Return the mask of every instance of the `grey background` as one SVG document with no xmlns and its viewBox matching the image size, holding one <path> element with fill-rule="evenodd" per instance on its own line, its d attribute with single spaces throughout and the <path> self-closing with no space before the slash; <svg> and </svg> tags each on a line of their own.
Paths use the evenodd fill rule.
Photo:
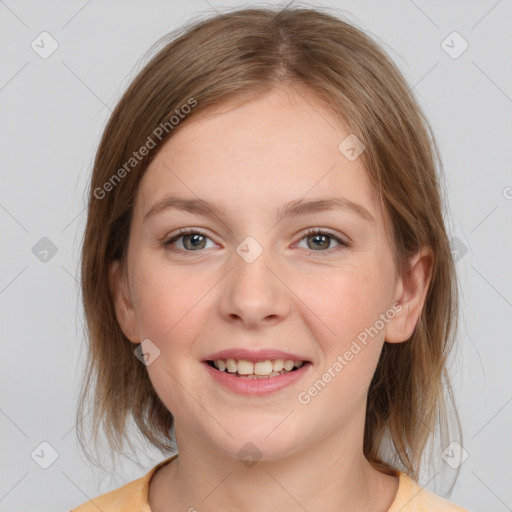
<svg viewBox="0 0 512 512">
<path fill-rule="evenodd" d="M 164 457 L 143 445 L 136 465 L 130 461 L 117 465 L 114 477 L 92 468 L 78 450 L 74 423 L 78 387 L 82 374 L 84 347 L 78 283 L 78 253 L 85 220 L 84 193 L 98 141 L 108 115 L 140 64 L 141 57 L 157 39 L 192 17 L 235 6 L 272 4 L 189 0 L 185 2 L 88 0 L 52 2 L 0 0 L 0 153 L 2 157 L 0 200 L 1 249 L 0 296 L 2 355 L 0 359 L 0 512 L 67 510 L 142 475 Z M 468 456 L 460 468 L 460 477 L 450 499 L 469 509 L 501 512 L 512 509 L 512 380 L 511 376 L 512 260 L 512 1 L 350 1 L 303 3 L 337 7 L 340 13 L 382 43 L 410 82 L 432 124 L 444 161 L 450 210 L 449 231 L 459 258 L 457 265 L 461 286 L 461 325 L 458 350 L 453 361 L 452 372 Z M 43 30 L 49 32 L 60 46 L 45 60 L 30 47 Z M 35 461 L 34 450 L 48 458 L 52 452 L 43 442 L 48 442 L 59 457 L 45 470 Z M 456 59 L 445 51 L 447 44 L 458 52 L 463 41 L 447 37 L 456 30 L 470 46 Z M 48 241 L 41 238 L 47 237 L 58 251 L 53 255 Z M 422 483 L 433 489 L 433 481 Z M 39 251 L 50 248 L 46 256 Z"/>
</svg>

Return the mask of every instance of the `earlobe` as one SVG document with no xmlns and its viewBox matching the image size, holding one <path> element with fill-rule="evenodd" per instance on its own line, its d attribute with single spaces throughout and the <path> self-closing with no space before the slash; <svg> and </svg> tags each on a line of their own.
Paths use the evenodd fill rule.
<svg viewBox="0 0 512 512">
<path fill-rule="evenodd" d="M 119 260 L 115 260 L 110 264 L 109 271 L 109 284 L 116 314 L 117 319 L 124 334 L 132 343 L 141 343 L 139 338 L 135 313 L 132 301 L 128 288 L 126 277 L 121 264 Z"/>
<path fill-rule="evenodd" d="M 433 262 L 433 256 L 429 249 L 424 247 L 411 259 L 409 271 L 398 279 L 395 295 L 395 302 L 401 304 L 401 309 L 387 325 L 385 340 L 390 343 L 400 343 L 408 340 L 413 334 L 418 322 L 425 303 L 431 279 Z"/>
</svg>

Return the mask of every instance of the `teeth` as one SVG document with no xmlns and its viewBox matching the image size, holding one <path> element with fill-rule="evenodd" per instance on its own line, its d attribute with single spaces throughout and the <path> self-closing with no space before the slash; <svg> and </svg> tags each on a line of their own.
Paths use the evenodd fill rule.
<svg viewBox="0 0 512 512">
<path fill-rule="evenodd" d="M 217 369 L 221 371 L 226 371 L 229 373 L 236 373 L 240 376 L 246 376 L 246 378 L 266 378 L 279 375 L 291 371 L 294 367 L 298 368 L 303 365 L 303 361 L 283 360 L 282 359 L 261 361 L 254 362 L 242 359 L 238 361 L 232 358 L 225 360 L 215 360 L 214 364 Z"/>
<path fill-rule="evenodd" d="M 267 360 L 268 361 L 259 361 L 254 364 L 254 371 L 253 373 L 260 376 L 269 375 L 273 370 L 273 366 L 272 362 Z"/>
<path fill-rule="evenodd" d="M 284 369 L 284 360 L 280 359 L 278 359 L 273 362 L 273 371 L 278 372 Z"/>
<path fill-rule="evenodd" d="M 284 363 L 284 369 L 288 371 L 292 370 L 292 369 L 294 366 L 294 361 L 290 360 L 286 360 Z"/>
<path fill-rule="evenodd" d="M 254 373 L 254 366 L 253 362 L 245 360 L 239 360 L 238 363 L 238 373 L 242 375 L 250 375 Z"/>
<path fill-rule="evenodd" d="M 238 368 L 237 369 L 237 364 L 235 360 L 233 359 L 227 359 L 226 364 L 227 371 L 230 373 L 236 373 Z"/>
</svg>

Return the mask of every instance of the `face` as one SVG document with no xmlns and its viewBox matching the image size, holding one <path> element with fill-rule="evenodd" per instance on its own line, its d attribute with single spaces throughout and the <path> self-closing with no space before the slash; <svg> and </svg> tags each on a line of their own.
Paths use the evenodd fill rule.
<svg viewBox="0 0 512 512">
<path fill-rule="evenodd" d="M 143 177 L 137 193 L 130 235 L 125 279 L 116 262 L 111 268 L 117 315 L 126 336 L 135 343 L 150 339 L 152 353 L 159 355 L 146 367 L 156 392 L 175 417 L 178 440 L 188 432 L 234 458 L 248 441 L 256 446 L 265 460 L 283 457 L 332 437 L 362 434 L 367 391 L 385 339 L 391 342 L 404 341 L 412 333 L 422 299 L 403 308 L 406 283 L 395 274 L 388 226 L 359 158 L 351 161 L 338 147 L 350 133 L 312 96 L 298 95 L 289 89 L 278 89 L 259 99 L 190 120 L 163 146 Z M 257 395 L 255 379 L 243 379 L 252 387 L 244 392 L 223 382 L 244 377 L 228 376 L 206 364 L 216 352 L 230 349 L 281 351 L 306 362 L 296 371 L 279 378 L 288 385 Z M 164 203 L 168 197 L 201 200 L 216 208 L 215 212 L 182 210 Z M 341 201 L 332 208 L 313 207 L 291 211 L 290 205 L 335 198 Z"/>
</svg>

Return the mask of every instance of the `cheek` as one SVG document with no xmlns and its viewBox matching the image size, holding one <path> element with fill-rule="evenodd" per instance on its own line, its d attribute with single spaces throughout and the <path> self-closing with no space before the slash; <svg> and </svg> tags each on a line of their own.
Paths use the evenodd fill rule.
<svg viewBox="0 0 512 512">
<path fill-rule="evenodd" d="M 385 306 L 384 284 L 376 272 L 366 268 L 361 267 L 357 268 L 340 268 L 332 269 L 322 275 L 316 275 L 306 279 L 302 277 L 297 283 L 300 290 L 298 294 L 309 309 L 312 315 L 317 317 L 316 323 L 324 325 L 325 339 L 330 339 L 333 346 L 343 344 L 374 324 Z"/>
<path fill-rule="evenodd" d="M 302 293 L 306 298 L 305 302 L 310 310 L 310 327 L 322 352 L 322 359 L 313 378 L 305 382 L 297 401 L 304 410 L 323 419 L 327 424 L 343 422 L 365 402 L 367 392 L 380 356 L 384 339 L 384 330 L 375 328 L 380 314 L 384 312 L 385 304 L 383 285 L 375 274 L 341 271 L 331 273 L 328 279 L 315 279 L 316 286 L 313 293 L 305 281 Z"/>
<path fill-rule="evenodd" d="M 322 277 L 312 278 L 302 282 L 301 295 L 310 312 L 310 327 L 322 352 L 322 359 L 318 371 L 321 381 L 317 389 L 325 389 L 317 401 L 319 408 L 328 407 L 329 402 L 341 400 L 346 404 L 351 403 L 355 406 L 365 395 L 374 373 L 382 349 L 385 331 L 380 316 L 386 309 L 385 283 L 377 272 L 359 267 L 355 269 L 341 268 Z"/>
<path fill-rule="evenodd" d="M 178 268 L 171 268 L 167 265 L 156 265 L 150 261 L 145 265 L 140 265 L 141 271 L 134 277 L 137 284 L 135 294 L 135 307 L 139 328 L 142 336 L 153 340 L 158 345 L 163 345 L 165 340 L 173 339 L 177 344 L 181 340 L 186 340 L 185 330 L 190 329 L 190 324 L 200 307 L 200 299 L 205 293 L 205 286 L 196 275 L 195 279 L 190 273 Z"/>
</svg>

